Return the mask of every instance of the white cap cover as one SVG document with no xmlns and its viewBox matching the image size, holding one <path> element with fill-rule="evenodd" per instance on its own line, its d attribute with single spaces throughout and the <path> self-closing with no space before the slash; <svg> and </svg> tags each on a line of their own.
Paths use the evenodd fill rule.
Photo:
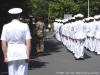
<svg viewBox="0 0 100 75">
<path fill-rule="evenodd" d="M 8 13 L 13 14 L 18 14 L 22 13 L 23 10 L 20 8 L 13 8 L 9 10 Z"/>
<path fill-rule="evenodd" d="M 97 19 L 98 19 L 98 15 L 95 15 L 94 18 Z"/>
<path fill-rule="evenodd" d="M 81 14 L 78 14 L 73 17 L 85 17 Z"/>
</svg>

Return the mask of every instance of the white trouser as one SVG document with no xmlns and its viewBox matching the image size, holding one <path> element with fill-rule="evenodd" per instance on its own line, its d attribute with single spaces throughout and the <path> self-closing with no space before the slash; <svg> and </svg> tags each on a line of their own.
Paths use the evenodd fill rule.
<svg viewBox="0 0 100 75">
<path fill-rule="evenodd" d="M 93 52 L 95 49 L 95 43 L 93 42 L 95 42 L 93 38 L 88 38 L 87 43 L 88 41 L 88 49 Z"/>
<path fill-rule="evenodd" d="M 74 54 L 75 58 L 80 59 L 78 58 L 83 58 L 84 56 L 84 41 L 82 40 L 77 40 L 75 47 L 75 49 Z"/>
<path fill-rule="evenodd" d="M 100 54 L 100 39 L 95 39 L 95 43 L 96 47 L 95 48 L 95 52 L 97 52 L 97 54 Z"/>
<path fill-rule="evenodd" d="M 8 62 L 8 69 L 9 75 L 28 75 L 28 62 L 27 64 L 25 60 L 18 60 L 16 61 L 12 61 Z"/>
<path fill-rule="evenodd" d="M 88 38 L 86 38 L 85 41 L 84 45 L 87 49 L 88 47 Z"/>
</svg>

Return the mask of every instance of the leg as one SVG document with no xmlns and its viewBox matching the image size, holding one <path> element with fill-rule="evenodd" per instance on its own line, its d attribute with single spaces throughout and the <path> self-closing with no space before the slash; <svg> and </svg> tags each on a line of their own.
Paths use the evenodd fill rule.
<svg viewBox="0 0 100 75">
<path fill-rule="evenodd" d="M 17 71 L 17 75 L 28 75 L 28 62 L 27 64 L 25 60 L 18 60 L 18 65 L 17 63 L 18 68 Z"/>
<path fill-rule="evenodd" d="M 8 62 L 8 72 L 9 74 L 7 75 L 16 75 L 16 65 L 15 61 L 10 61 L 12 62 Z"/>
</svg>

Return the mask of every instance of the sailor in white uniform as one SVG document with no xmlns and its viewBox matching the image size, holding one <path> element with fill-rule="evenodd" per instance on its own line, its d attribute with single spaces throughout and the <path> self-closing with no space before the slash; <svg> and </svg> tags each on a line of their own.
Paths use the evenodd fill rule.
<svg viewBox="0 0 100 75">
<path fill-rule="evenodd" d="M 87 50 L 89 46 L 87 35 L 88 31 L 89 18 L 85 18 L 84 21 L 85 31 L 86 37 L 84 45 Z"/>
<path fill-rule="evenodd" d="M 59 24 L 59 40 L 62 44 L 63 43 L 62 40 L 63 36 L 62 35 L 62 28 L 64 24 L 63 25 L 64 21 L 65 20 L 61 20 Z"/>
<path fill-rule="evenodd" d="M 61 39 L 61 43 L 65 46 L 65 41 L 66 43 L 64 35 L 65 29 L 64 31 L 65 23 L 64 22 L 66 21 L 62 20 L 61 27 L 60 25 L 59 31 Z"/>
<path fill-rule="evenodd" d="M 67 22 L 66 20 L 65 28 L 64 26 L 65 31 L 64 35 L 66 36 L 66 45 L 67 49 L 71 51 L 70 49 L 71 45 L 70 40 L 72 39 L 70 39 L 71 27 L 70 20 L 69 18 Z"/>
<path fill-rule="evenodd" d="M 69 49 L 73 54 L 74 52 L 74 43 L 73 39 L 74 29 L 75 18 L 73 16 L 70 20 L 70 22 L 69 27 L 70 25 L 69 30 L 69 34 L 68 38 L 70 39 L 68 39 L 69 43 Z"/>
<path fill-rule="evenodd" d="M 86 37 L 86 34 L 84 32 L 84 22 L 82 20 L 84 16 L 81 14 L 79 14 L 76 16 L 75 17 L 77 21 L 76 20 L 74 29 L 75 33 L 73 38 L 74 38 L 76 42 L 75 46 L 74 55 L 75 59 L 83 59 L 84 57 L 84 41 Z M 74 43 L 75 43 L 75 42 L 74 41 Z"/>
<path fill-rule="evenodd" d="M 62 20 L 57 19 L 59 20 L 55 20 L 54 25 L 54 30 L 55 36 L 58 41 L 61 41 L 61 38 L 59 33 L 59 29 L 61 25 L 60 26 L 60 21 Z"/>
<path fill-rule="evenodd" d="M 93 52 L 95 49 L 95 41 L 94 34 L 95 36 L 96 26 L 94 20 L 94 18 L 93 17 L 89 17 L 89 22 L 87 26 L 86 27 L 87 33 L 87 37 L 88 49 Z"/>
<path fill-rule="evenodd" d="M 31 41 L 31 37 L 28 25 L 25 23 L 21 23 L 23 22 L 19 21 L 19 16 L 20 18 L 19 14 L 23 11 L 22 10 L 21 8 L 13 8 L 8 11 L 11 15 L 13 19 L 12 20 L 10 23 L 4 25 L 3 28 L 1 37 L 2 43 L 2 48 L 4 56 L 4 62 L 7 63 L 8 63 L 8 69 L 9 75 L 28 75 L 28 64 L 30 55 Z"/>
<path fill-rule="evenodd" d="M 94 16 L 95 20 L 96 29 L 95 33 L 95 37 L 94 35 L 95 39 L 95 50 L 96 54 L 100 55 L 100 15 L 96 15 L 98 16 Z"/>
<path fill-rule="evenodd" d="M 57 20 L 55 20 L 54 24 L 53 22 L 54 28 L 52 29 L 54 29 L 53 33 L 54 37 L 56 37 L 57 29 L 57 23 L 58 25 Z"/>
</svg>

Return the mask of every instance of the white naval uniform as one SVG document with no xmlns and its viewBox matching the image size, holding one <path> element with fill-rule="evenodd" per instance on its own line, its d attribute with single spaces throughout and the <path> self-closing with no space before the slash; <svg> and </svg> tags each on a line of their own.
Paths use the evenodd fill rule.
<svg viewBox="0 0 100 75">
<path fill-rule="evenodd" d="M 53 23 L 54 27 L 54 34 L 56 37 L 57 29 L 57 22 L 55 22 Z"/>
<path fill-rule="evenodd" d="M 87 36 L 91 37 L 86 39 L 87 46 L 90 51 L 94 51 L 95 49 L 95 39 L 93 38 L 95 34 L 96 26 L 94 22 L 89 22 L 87 27 L 86 25 L 87 35 Z"/>
<path fill-rule="evenodd" d="M 60 23 L 59 26 L 59 41 L 62 42 L 62 29 L 63 23 Z"/>
<path fill-rule="evenodd" d="M 96 44 L 95 48 L 95 52 L 100 55 L 100 22 L 99 21 L 95 21 L 96 28 L 95 39 L 95 46 Z"/>
<path fill-rule="evenodd" d="M 57 25 L 57 29 L 56 38 L 58 41 L 61 41 L 60 32 L 61 23 L 58 23 Z"/>
<path fill-rule="evenodd" d="M 75 34 L 74 30 L 74 26 L 75 22 L 71 22 L 73 23 L 70 23 L 71 28 L 70 31 L 70 37 L 73 39 L 70 39 L 70 49 L 73 54 L 75 53 L 75 48 L 73 38 L 74 33 Z"/>
<path fill-rule="evenodd" d="M 66 45 L 67 49 L 70 50 L 70 39 L 67 37 L 70 37 L 70 29 L 71 31 L 70 23 L 66 23 L 65 25 L 65 29 L 64 27 L 65 31 L 64 35 L 67 36 Z"/>
<path fill-rule="evenodd" d="M 66 39 L 65 34 L 66 28 L 65 30 L 65 25 L 62 25 L 61 29 L 62 33 L 61 31 L 62 37 L 61 39 L 64 46 L 66 45 Z"/>
<path fill-rule="evenodd" d="M 73 52 L 73 42 L 71 38 L 72 38 L 73 32 L 72 27 L 72 23 L 67 23 L 66 30 L 66 34 L 64 34 L 68 37 L 67 40 L 66 45 L 69 51 L 72 52 Z"/>
<path fill-rule="evenodd" d="M 27 74 L 28 68 L 28 63 L 25 62 L 25 59 L 27 59 L 27 51 L 26 53 L 27 49 L 26 44 L 25 45 L 26 39 L 31 39 L 31 37 L 28 25 L 19 21 L 20 20 L 15 19 L 13 20 L 9 23 L 4 25 L 3 28 L 2 34 L 1 36 L 1 40 L 5 40 L 7 43 L 7 53 L 8 63 L 9 75 L 29 75 Z"/>
<path fill-rule="evenodd" d="M 88 23 L 86 22 L 84 23 L 85 27 L 85 31 L 86 35 L 85 43 L 84 44 L 85 48 L 88 48 L 88 40 L 87 36 L 88 30 Z"/>
<path fill-rule="evenodd" d="M 68 50 L 68 36 L 67 38 L 68 34 L 67 36 L 68 32 L 68 23 L 66 23 L 63 27 L 63 33 L 61 33 L 67 37 L 63 38 L 66 39 L 65 44 L 65 45 Z M 64 41 L 64 40 L 63 39 L 63 41 Z"/>
<path fill-rule="evenodd" d="M 66 23 L 64 29 L 65 27 L 65 31 L 64 35 L 67 36 L 65 42 L 66 40 L 65 45 L 69 51 L 73 53 L 74 49 L 73 51 L 74 47 L 73 49 L 73 40 L 71 39 L 73 35 L 73 23 Z"/>
<path fill-rule="evenodd" d="M 75 46 L 74 55 L 76 59 L 83 58 L 84 56 L 84 38 L 86 38 L 86 35 L 84 31 L 84 25 L 83 21 L 79 20 L 81 21 L 77 21 L 76 20 L 74 29 L 75 33 L 73 37 L 75 40 L 76 38 L 76 44 L 74 41 Z"/>
<path fill-rule="evenodd" d="M 59 32 L 59 23 L 55 22 L 54 23 L 54 28 L 55 36 L 58 41 L 60 41 L 59 38 L 60 37 Z"/>
</svg>

